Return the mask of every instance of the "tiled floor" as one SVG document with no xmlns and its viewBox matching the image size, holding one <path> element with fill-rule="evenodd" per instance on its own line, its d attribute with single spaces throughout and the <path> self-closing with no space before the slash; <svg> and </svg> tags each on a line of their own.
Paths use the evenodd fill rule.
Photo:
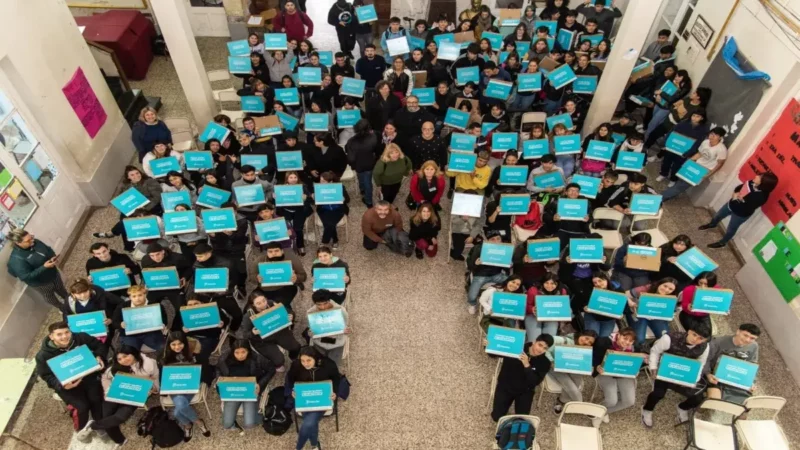
<svg viewBox="0 0 800 450">
<path fill-rule="evenodd" d="M 490 449 L 495 431 L 486 406 L 495 362 L 478 350 L 479 337 L 475 317 L 466 314 L 462 263 L 446 263 L 445 254 L 421 261 L 395 256 L 382 249 L 371 253 L 361 249 L 359 220 L 365 209 L 354 201 L 348 227 L 351 239 L 338 252 L 352 269 L 355 304 L 350 310 L 354 330 L 348 374 L 353 384 L 352 397 L 341 406 L 340 431 L 335 432 L 331 418 L 323 421 L 320 438 L 326 450 L 345 450 Z M 684 448 L 685 430 L 674 428 L 676 395 L 670 394 L 655 412 L 656 428 L 646 431 L 639 421 L 639 410 L 650 388 L 645 379 L 640 377 L 636 406 L 612 416 L 610 424 L 601 427 L 606 449 L 658 450 Z M 42 450 L 67 449 L 71 434 L 71 422 L 43 383 L 37 382 L 12 431 Z M 781 415 L 781 424 L 795 447 L 800 445 L 800 393 L 767 335 L 760 338 L 761 352 L 758 393 L 784 396 L 790 401 Z M 297 435 L 292 430 L 282 437 L 268 436 L 260 428 L 241 435 L 220 430 L 220 404 L 212 394 L 210 407 L 214 417 L 206 418 L 213 432 L 212 438 L 195 437 L 185 448 L 292 449 Z M 741 267 L 729 249 L 707 251 L 720 265 L 720 283 L 737 291 L 731 315 L 714 321 L 718 333 L 731 333 L 740 322 L 759 322 L 752 306 L 732 277 Z M 188 108 L 170 62 L 158 58 L 145 82 L 135 83 L 149 95 L 162 95 L 164 117 L 188 115 Z M 717 232 L 697 232 L 696 226 L 709 220 L 709 214 L 681 199 L 668 205 L 660 227 L 669 237 L 686 232 L 701 247 L 720 238 Z M 119 217 L 111 207 L 98 210 L 89 220 L 64 270 L 69 277 L 81 275 L 93 231 L 108 230 Z M 543 419 L 537 437 L 543 449 L 553 449 L 557 416 L 552 411 L 553 395 L 545 395 L 541 406 L 530 413 Z M 207 70 L 225 68 L 225 46 L 221 39 L 197 39 Z M 331 49 L 336 41 L 329 27 L 319 25 L 313 40 L 324 49 Z M 133 420 L 123 430 L 130 440 L 125 449 L 150 449 L 149 444 L 135 435 Z M 330 0 L 314 0 L 311 13 L 316 23 L 323 22 Z M 96 441 L 89 445 L 74 445 L 69 448 L 103 450 L 112 448 Z M 301 311 L 311 303 L 307 290 L 296 308 Z M 2 448 L 29 449 L 6 440 Z M 583 392 L 588 400 L 593 385 L 590 381 Z M 303 259 L 308 269 L 312 259 L 310 254 Z M 351 197 L 356 197 L 353 184 L 349 186 Z M 401 212 L 408 218 L 408 210 L 400 205 Z M 398 198 L 405 198 L 406 187 Z"/>
</svg>

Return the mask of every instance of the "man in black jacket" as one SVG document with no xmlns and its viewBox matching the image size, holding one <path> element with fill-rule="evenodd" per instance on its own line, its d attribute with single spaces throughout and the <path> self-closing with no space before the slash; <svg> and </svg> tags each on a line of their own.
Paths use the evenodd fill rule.
<svg viewBox="0 0 800 450">
<path fill-rule="evenodd" d="M 243 318 L 242 308 L 238 306 L 233 296 L 234 289 L 239 283 L 239 279 L 242 275 L 230 260 L 214 254 L 212 247 L 204 243 L 200 243 L 195 246 L 194 251 L 196 259 L 193 272 L 201 268 L 226 268 L 228 271 L 228 282 L 226 292 L 207 293 L 211 300 L 217 303 L 221 310 L 225 311 L 231 318 L 230 330 L 234 331 L 238 330 Z M 194 285 L 189 287 L 194 293 Z"/>
<path fill-rule="evenodd" d="M 356 173 L 362 200 L 368 208 L 372 208 L 373 198 L 372 173 L 377 157 L 383 146 L 378 136 L 372 130 L 367 119 L 361 119 L 355 125 L 353 129 L 355 135 L 346 143 L 345 149 L 349 165 Z"/>
<path fill-rule="evenodd" d="M 128 255 L 119 253 L 110 249 L 106 243 L 98 242 L 90 246 L 90 251 L 93 256 L 86 261 L 85 268 L 88 276 L 91 271 L 118 266 L 124 266 L 131 285 L 137 284 L 134 276 L 141 275 L 141 269 Z M 125 295 L 124 290 L 117 289 L 119 290 L 111 291 L 119 295 Z"/>
<path fill-rule="evenodd" d="M 400 110 L 394 115 L 394 120 L 398 135 L 396 143 L 404 150 L 412 138 L 421 135 L 422 124 L 425 122 L 435 122 L 436 119 L 434 115 L 426 109 L 420 107 L 418 97 L 411 95 L 406 98 L 406 108 Z"/>
<path fill-rule="evenodd" d="M 158 268 L 175 267 L 178 273 L 181 288 L 177 289 L 170 289 L 166 290 L 152 291 L 151 296 L 156 299 L 168 298 L 173 305 L 175 311 L 179 311 L 180 307 L 184 305 L 184 301 L 182 291 L 193 274 L 191 262 L 183 255 L 178 253 L 174 253 L 157 243 L 147 246 L 147 255 L 144 256 L 141 262 L 142 269 Z"/>
<path fill-rule="evenodd" d="M 355 78 L 355 71 L 353 67 L 348 59 L 346 54 L 342 52 L 337 52 L 335 55 L 335 64 L 331 66 L 330 71 L 331 76 L 335 79 L 336 75 L 341 75 L 344 77 Z"/>
<path fill-rule="evenodd" d="M 86 344 L 96 358 L 102 370 L 105 366 L 103 357 L 106 350 L 104 345 L 97 339 L 85 333 L 71 333 L 67 322 L 58 322 L 48 326 L 48 336 L 43 340 L 41 348 L 35 357 L 37 375 L 66 403 L 76 409 L 78 417 L 77 427 L 82 430 L 88 422 L 90 412 L 93 419 L 97 420 L 102 419 L 103 389 L 98 376 L 99 371 L 62 385 L 46 361 Z"/>
<path fill-rule="evenodd" d="M 383 56 L 376 54 L 376 46 L 373 44 L 367 44 L 364 50 L 364 56 L 356 61 L 355 72 L 359 74 L 360 78 L 365 81 L 365 85 L 366 89 L 374 89 L 376 84 L 383 79 L 383 74 L 387 67 L 387 63 Z"/>
<path fill-rule="evenodd" d="M 353 6 L 345 0 L 338 0 L 332 6 L 328 14 L 328 21 L 329 25 L 334 26 L 340 46 L 342 52 L 346 54 L 352 59 L 353 57 L 352 51 L 356 43 L 352 25 L 352 21 L 356 20 Z"/>
<path fill-rule="evenodd" d="M 463 54 L 450 66 L 450 72 L 451 82 L 455 82 L 457 78 L 457 70 L 461 68 L 466 68 L 476 66 L 479 68 L 479 72 L 483 73 L 485 62 L 484 58 L 479 58 L 480 48 L 477 43 L 471 43 L 467 48 L 467 52 Z M 463 86 L 459 87 L 456 85 L 457 90 L 463 90 Z"/>
<path fill-rule="evenodd" d="M 496 423 L 501 417 L 506 415 L 513 402 L 516 414 L 528 415 L 530 413 L 536 387 L 541 383 L 551 367 L 551 363 L 546 354 L 548 350 L 554 343 L 553 337 L 548 334 L 540 334 L 534 342 L 525 344 L 524 353 L 517 358 L 504 357 L 500 372 L 498 377 L 491 416 Z"/>
</svg>

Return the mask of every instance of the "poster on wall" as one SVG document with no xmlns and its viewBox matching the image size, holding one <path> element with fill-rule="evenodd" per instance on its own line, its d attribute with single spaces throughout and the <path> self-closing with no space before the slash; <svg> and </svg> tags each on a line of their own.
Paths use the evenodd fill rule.
<svg viewBox="0 0 800 450">
<path fill-rule="evenodd" d="M 77 71 L 66 85 L 62 89 L 63 92 L 82 124 L 93 140 L 97 134 L 107 120 L 107 115 L 104 109 L 84 74 L 83 70 L 79 67 Z"/>
<path fill-rule="evenodd" d="M 800 294 L 800 243 L 783 222 L 779 222 L 752 250 L 756 258 L 780 292 L 784 300 L 788 303 Z"/>
<path fill-rule="evenodd" d="M 778 185 L 762 208 L 762 212 L 775 224 L 788 221 L 800 207 L 800 184 L 796 181 L 800 179 L 800 103 L 795 99 L 791 99 L 781 115 L 764 137 L 754 152 L 742 166 L 739 173 L 739 180 L 744 181 L 753 179 L 756 175 L 770 171 L 776 174 L 779 179 Z"/>
</svg>

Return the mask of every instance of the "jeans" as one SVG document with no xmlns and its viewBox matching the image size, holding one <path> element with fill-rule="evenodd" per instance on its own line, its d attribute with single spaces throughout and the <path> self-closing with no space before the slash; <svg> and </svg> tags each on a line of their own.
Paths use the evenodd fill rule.
<svg viewBox="0 0 800 450">
<path fill-rule="evenodd" d="M 647 126 L 645 134 L 645 141 L 654 130 L 666 120 L 669 115 L 669 109 L 665 109 L 660 107 L 661 106 L 656 105 L 653 109 L 652 117 L 650 121 Z"/>
<path fill-rule="evenodd" d="M 224 429 L 233 429 L 239 408 L 243 408 L 243 414 L 244 422 L 242 426 L 246 429 L 252 428 L 258 426 L 261 421 L 258 410 L 259 402 L 223 401 L 223 425 Z"/>
<path fill-rule="evenodd" d="M 181 426 L 187 426 L 197 421 L 198 419 L 198 415 L 190 403 L 195 394 L 180 394 L 178 395 L 172 395 L 171 398 L 175 407 L 173 413 L 175 418 Z"/>
<path fill-rule="evenodd" d="M 373 205 L 373 190 L 372 175 L 372 171 L 367 171 L 365 172 L 357 172 L 356 174 L 359 186 L 359 190 L 362 196 L 364 202 L 367 208 L 371 208 Z"/>
<path fill-rule="evenodd" d="M 741 225 L 746 222 L 749 217 L 742 217 L 732 213 L 728 203 L 726 203 L 714 216 L 710 224 L 715 227 L 725 218 L 730 216 L 730 221 L 726 229 L 726 231 L 723 237 L 719 242 L 724 244 L 730 241 L 734 236 Z"/>
<path fill-rule="evenodd" d="M 659 175 L 669 179 L 671 181 L 676 181 L 679 179 L 675 176 L 683 164 L 686 160 L 683 157 L 669 151 L 665 151 L 664 156 L 659 173 Z"/>
<path fill-rule="evenodd" d="M 561 98 L 557 101 L 551 100 L 545 97 L 544 102 L 544 110 L 548 116 L 555 114 L 561 106 Z"/>
<path fill-rule="evenodd" d="M 607 415 L 633 406 L 635 402 L 636 392 L 636 384 L 634 379 L 628 378 L 622 378 L 601 375 L 595 378 L 604 395 L 604 399 L 602 403 L 607 409 Z"/>
<path fill-rule="evenodd" d="M 333 210 L 320 208 L 317 209 L 317 213 L 323 225 L 323 232 L 321 240 L 321 244 L 326 245 L 331 242 L 338 243 L 337 225 L 345 215 L 342 207 Z"/>
<path fill-rule="evenodd" d="M 574 170 L 575 166 L 575 156 L 571 154 L 567 155 L 556 155 L 556 165 L 562 169 L 564 173 L 564 178 L 569 178 L 572 174 Z"/>
<path fill-rule="evenodd" d="M 361 57 L 364 57 L 365 49 L 367 45 L 373 42 L 373 37 L 372 33 L 357 33 L 355 35 L 356 43 L 358 44 Z"/>
<path fill-rule="evenodd" d="M 302 418 L 302 423 L 299 428 L 298 437 L 296 448 L 298 450 L 302 450 L 305 446 L 306 442 L 309 441 L 313 447 L 319 446 L 319 423 L 324 416 L 324 412 L 318 411 L 313 412 L 304 412 Z"/>
<path fill-rule="evenodd" d="M 662 197 L 663 201 L 670 200 L 678 196 L 693 186 L 681 179 L 678 179 L 673 186 L 668 188 L 662 193 Z"/>
<path fill-rule="evenodd" d="M 126 335 L 121 337 L 122 344 L 131 346 L 138 349 L 145 345 L 156 351 L 156 353 L 160 353 L 165 344 L 165 338 L 161 331 L 153 331 L 134 335 Z"/>
<path fill-rule="evenodd" d="M 513 98 L 509 101 L 507 110 L 510 112 L 527 112 L 531 107 L 537 95 L 521 95 L 518 93 L 516 93 Z"/>
<path fill-rule="evenodd" d="M 286 210 L 283 211 L 284 218 L 288 221 L 294 233 L 296 248 L 301 249 L 305 247 L 304 234 L 304 229 L 307 216 L 307 211 L 302 207 L 298 207 L 298 209 L 291 213 Z"/>
<path fill-rule="evenodd" d="M 473 277 L 468 290 L 468 304 L 471 306 L 476 306 L 478 297 L 483 286 L 488 283 L 495 284 L 499 283 L 505 280 L 507 277 L 503 271 L 499 273 L 491 276 L 473 276 Z"/>
<path fill-rule="evenodd" d="M 594 314 L 590 313 L 584 313 L 584 322 L 586 330 L 591 330 L 595 331 L 598 335 L 598 337 L 608 337 L 613 331 L 616 324 L 616 321 L 612 319 L 606 320 L 598 320 Z"/>
<path fill-rule="evenodd" d="M 524 320 L 526 333 L 526 342 L 533 342 L 540 334 L 549 334 L 552 336 L 556 336 L 558 331 L 558 322 L 554 321 L 545 321 L 539 322 L 534 315 L 529 314 L 526 315 Z"/>
<path fill-rule="evenodd" d="M 557 399 L 562 403 L 565 403 L 573 401 L 577 401 L 579 402 L 583 401 L 582 394 L 582 376 L 580 375 L 557 372 L 551 372 L 550 374 L 562 387 L 562 392 Z"/>
<path fill-rule="evenodd" d="M 631 324 L 636 333 L 636 344 L 641 345 L 646 339 L 646 334 L 648 326 L 653 332 L 656 339 L 658 339 L 669 331 L 669 322 L 661 320 L 656 320 L 641 318 L 639 318 Z"/>
<path fill-rule="evenodd" d="M 337 38 L 340 45 L 341 51 L 346 54 L 351 54 L 355 46 L 356 42 L 355 36 L 348 31 L 342 31 L 337 28 Z"/>
</svg>

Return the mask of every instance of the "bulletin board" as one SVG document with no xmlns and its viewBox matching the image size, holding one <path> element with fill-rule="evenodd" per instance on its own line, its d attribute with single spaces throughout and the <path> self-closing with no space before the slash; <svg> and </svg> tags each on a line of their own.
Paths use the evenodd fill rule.
<svg viewBox="0 0 800 450">
<path fill-rule="evenodd" d="M 67 0 L 67 6 L 77 8 L 93 8 L 116 9 L 147 9 L 147 5 L 146 0 Z"/>
<path fill-rule="evenodd" d="M 788 303 L 800 294 L 800 244 L 792 233 L 783 222 L 779 222 L 753 249 L 753 253 L 781 294 L 784 300 Z"/>
</svg>

